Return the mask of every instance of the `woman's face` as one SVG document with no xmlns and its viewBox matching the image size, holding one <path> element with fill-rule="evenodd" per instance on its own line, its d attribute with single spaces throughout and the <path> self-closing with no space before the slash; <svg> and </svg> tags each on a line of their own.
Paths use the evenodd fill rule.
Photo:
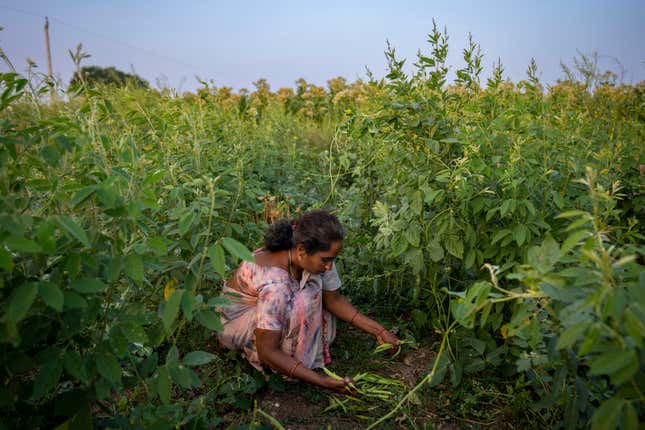
<svg viewBox="0 0 645 430">
<path fill-rule="evenodd" d="M 342 249 L 343 245 L 343 241 L 333 241 L 330 247 L 327 251 L 317 251 L 312 254 L 307 254 L 302 245 L 298 245 L 297 249 L 299 257 L 299 261 L 301 268 L 313 274 L 321 274 L 326 271 L 330 270 L 336 257 Z"/>
</svg>

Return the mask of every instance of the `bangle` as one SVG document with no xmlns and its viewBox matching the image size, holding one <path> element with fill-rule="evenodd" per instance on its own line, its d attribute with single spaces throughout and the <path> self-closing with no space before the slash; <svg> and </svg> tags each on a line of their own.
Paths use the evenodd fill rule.
<svg viewBox="0 0 645 430">
<path fill-rule="evenodd" d="M 385 328 L 383 328 L 383 329 L 379 331 L 376 335 L 377 338 L 381 337 L 381 334 L 386 331 L 388 330 Z"/>
<path fill-rule="evenodd" d="M 297 361 L 291 368 L 288 375 L 289 377 L 289 378 L 293 379 L 294 374 L 298 366 L 302 364 L 300 361 Z"/>
<path fill-rule="evenodd" d="M 350 325 L 353 325 L 354 320 L 359 313 L 359 311 L 357 308 L 354 314 L 350 320 Z"/>
</svg>

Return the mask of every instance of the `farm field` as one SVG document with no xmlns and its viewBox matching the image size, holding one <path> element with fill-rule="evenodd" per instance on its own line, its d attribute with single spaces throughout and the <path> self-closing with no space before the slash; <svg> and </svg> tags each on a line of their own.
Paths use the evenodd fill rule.
<svg viewBox="0 0 645 430">
<path fill-rule="evenodd" d="M 501 63 L 484 79 L 477 45 L 467 48 L 455 82 L 447 82 L 447 37 L 435 29 L 410 73 L 388 47 L 388 75 L 349 83 L 341 77 L 329 80 L 326 89 L 299 79 L 295 88 L 273 89 L 260 78 L 251 91 L 235 91 L 206 82 L 196 94 L 127 87 L 93 86 L 81 81 L 49 104 L 45 99 L 47 87 L 15 73 L 0 74 L 0 306 L 0 428 L 180 428 L 199 429 L 492 428 L 505 429 L 548 428 L 639 429 L 645 417 L 645 187 L 645 84 L 624 85 L 595 70 L 569 70 L 561 82 L 545 88 L 532 61 L 522 82 L 506 81 Z M 366 398 L 353 402 L 316 388 L 261 375 L 239 356 L 218 346 L 214 334 L 222 326 L 214 307 L 225 304 L 218 296 L 224 278 L 258 246 L 269 222 L 314 208 L 328 208 L 340 218 L 348 235 L 337 263 L 345 294 L 367 315 L 377 316 L 405 342 L 398 357 L 378 352 L 373 339 L 341 323 L 331 368 L 342 376 L 368 372 L 401 381 L 386 399 Z"/>
</svg>

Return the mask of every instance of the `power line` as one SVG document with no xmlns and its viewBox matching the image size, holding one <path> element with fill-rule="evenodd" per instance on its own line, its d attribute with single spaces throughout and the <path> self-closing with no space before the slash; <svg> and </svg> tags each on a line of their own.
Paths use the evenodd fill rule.
<svg viewBox="0 0 645 430">
<path fill-rule="evenodd" d="M 49 16 L 50 20 L 69 28 L 100 38 L 104 39 L 112 43 L 124 46 L 130 49 L 136 50 L 152 56 L 184 66 L 193 69 L 198 69 L 205 70 L 205 68 L 194 65 L 145 48 L 141 48 L 126 42 L 89 30 L 65 22 L 53 16 Z M 18 13 L 39 18 L 45 18 L 45 16 L 28 11 L 4 5 L 0 5 L 0 8 L 6 9 Z"/>
</svg>

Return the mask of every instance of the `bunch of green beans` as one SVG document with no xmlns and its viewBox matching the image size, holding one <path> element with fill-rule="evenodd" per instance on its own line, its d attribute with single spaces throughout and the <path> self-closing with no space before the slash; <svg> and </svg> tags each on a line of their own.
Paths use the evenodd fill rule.
<svg viewBox="0 0 645 430">
<path fill-rule="evenodd" d="M 353 382 L 348 385 L 350 393 L 356 395 L 334 396 L 330 396 L 330 404 L 324 411 L 342 410 L 344 412 L 350 412 L 355 413 L 357 418 L 361 418 L 368 419 L 368 417 L 359 414 L 362 412 L 368 412 L 379 407 L 379 405 L 374 405 L 373 402 L 393 403 L 405 392 L 407 388 L 403 382 L 396 379 L 386 378 L 374 373 L 364 372 L 356 375 L 352 378 Z M 330 377 L 341 380 L 342 378 L 327 368 L 323 368 L 324 372 Z"/>
</svg>

